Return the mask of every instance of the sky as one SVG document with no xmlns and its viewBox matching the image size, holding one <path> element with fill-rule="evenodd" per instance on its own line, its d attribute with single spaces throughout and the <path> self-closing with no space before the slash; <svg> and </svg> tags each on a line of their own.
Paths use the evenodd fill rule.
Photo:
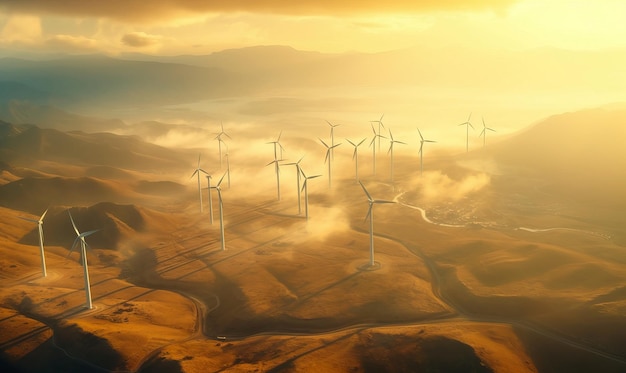
<svg viewBox="0 0 626 373">
<path fill-rule="evenodd" d="M 506 48 L 514 50 L 550 47 L 581 50 L 614 49 L 626 48 L 626 25 L 622 17 L 626 12 L 626 2 L 618 0 L 518 0 L 376 1 L 370 0 L 348 1 L 233 0 L 227 1 L 180 0 L 120 0 L 98 1 L 64 0 L 0 0 L 0 48 L 4 54 L 63 52 L 70 53 L 102 53 L 114 55 L 125 52 L 138 52 L 157 55 L 208 54 L 219 50 L 257 45 L 288 45 L 297 49 L 339 53 L 352 51 L 373 52 L 413 47 L 417 45 L 474 46 L 481 48 Z"/>
</svg>

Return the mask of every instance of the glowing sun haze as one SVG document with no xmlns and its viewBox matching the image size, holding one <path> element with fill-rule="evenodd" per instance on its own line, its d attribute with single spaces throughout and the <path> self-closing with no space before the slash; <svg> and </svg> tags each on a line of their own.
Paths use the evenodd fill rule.
<svg viewBox="0 0 626 373">
<path fill-rule="evenodd" d="M 110 54 L 133 51 L 163 55 L 186 54 L 204 54 L 223 49 L 259 45 L 289 45 L 297 49 L 331 52 L 359 51 L 374 52 L 423 44 L 434 45 L 460 45 L 476 47 L 502 47 L 514 49 L 548 46 L 576 49 L 625 48 L 626 25 L 619 16 L 626 13 L 626 3 L 617 0 L 583 1 L 498 0 L 452 1 L 284 1 L 224 1 L 214 2 L 194 0 L 118 1 L 91 2 L 72 0 L 22 0 L 0 3 L 0 45 L 7 55 L 13 51 L 98 52 Z"/>
</svg>

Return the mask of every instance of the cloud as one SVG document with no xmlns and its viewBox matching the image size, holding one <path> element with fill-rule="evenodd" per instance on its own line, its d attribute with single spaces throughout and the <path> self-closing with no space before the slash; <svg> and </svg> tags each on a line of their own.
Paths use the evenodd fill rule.
<svg viewBox="0 0 626 373">
<path fill-rule="evenodd" d="M 9 17 L 4 26 L 0 32 L 0 40 L 12 43 L 31 43 L 39 41 L 42 34 L 41 25 L 41 21 L 39 17 L 26 15 L 14 15 Z"/>
<path fill-rule="evenodd" d="M 421 195 L 425 200 L 432 201 L 450 200 L 455 201 L 459 200 L 468 195 L 479 191 L 491 183 L 489 175 L 484 173 L 472 174 L 460 180 L 452 180 L 449 176 L 437 171 L 435 172 L 425 172 L 419 182 Z"/>
<path fill-rule="evenodd" d="M 67 51 L 91 51 L 97 49 L 98 45 L 97 41 L 93 39 L 88 38 L 81 36 L 76 36 L 60 34 L 47 39 L 45 43 L 49 46 L 57 49 L 61 49 Z"/>
<path fill-rule="evenodd" d="M 157 45 L 160 43 L 161 37 L 159 36 L 147 34 L 143 32 L 133 32 L 123 35 L 121 40 L 123 44 L 132 47 L 142 48 L 147 47 L 152 47 Z"/>
<path fill-rule="evenodd" d="M 500 12 L 518 0 L 447 0 L 443 1 L 433 0 L 395 0 L 384 2 L 376 0 L 344 1 L 329 0 L 309 1 L 275 0 L 264 1 L 254 0 L 209 1 L 203 0 L 156 0 L 152 1 L 136 0 L 85 1 L 73 0 L 19 0 L 0 6 L 0 10 L 4 9 L 10 12 L 23 12 L 38 14 L 45 13 L 75 16 L 85 16 L 104 17 L 128 21 L 149 21 L 157 19 L 168 19 L 187 16 L 199 13 L 245 12 L 275 14 L 302 15 L 342 15 L 398 13 L 419 13 L 435 11 L 451 11 L 492 10 Z"/>
</svg>

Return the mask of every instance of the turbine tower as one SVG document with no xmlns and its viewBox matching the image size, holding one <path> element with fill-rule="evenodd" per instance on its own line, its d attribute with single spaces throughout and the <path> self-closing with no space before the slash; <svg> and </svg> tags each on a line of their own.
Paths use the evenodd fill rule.
<svg viewBox="0 0 626 373">
<path fill-rule="evenodd" d="M 221 191 L 221 184 L 226 174 L 224 174 L 220 179 L 215 187 L 211 187 L 216 190 L 218 194 L 219 211 L 220 227 L 221 249 L 223 251 L 225 251 L 224 227 L 223 216 L 223 203 Z"/>
<path fill-rule="evenodd" d="M 322 175 L 317 175 L 309 176 L 307 177 L 303 170 L 300 168 L 301 173 L 304 178 L 302 189 L 304 191 L 305 197 L 305 216 L 307 221 L 309 219 L 308 206 L 308 180 L 316 178 L 321 176 Z"/>
<path fill-rule="evenodd" d="M 297 162 L 285 164 L 288 165 L 293 165 L 296 167 L 297 177 L 297 188 L 298 208 L 298 215 L 302 214 L 301 213 L 301 186 L 300 188 L 301 182 L 301 170 L 300 163 L 304 157 L 303 155 Z"/>
<path fill-rule="evenodd" d="M 221 132 L 219 132 L 215 138 L 218 142 L 219 152 L 220 165 L 220 169 L 222 169 L 222 154 L 221 145 L 223 142 L 226 146 L 226 143 L 223 141 L 222 136 L 225 136 L 229 138 L 229 139 L 233 139 L 224 131 L 223 123 L 221 123 Z"/>
<path fill-rule="evenodd" d="M 484 117 L 482 118 L 483 128 L 479 136 L 479 137 L 482 136 L 483 138 L 483 147 L 485 147 L 486 141 L 486 135 L 487 131 L 497 132 L 494 129 L 490 128 L 487 127 L 484 120 Z"/>
<path fill-rule="evenodd" d="M 211 180 L 212 176 L 210 175 L 206 175 L 207 180 L 208 184 L 207 190 L 208 190 L 209 211 L 210 224 L 212 225 L 213 223 L 213 211 L 211 187 Z"/>
<path fill-rule="evenodd" d="M 270 162 L 265 166 L 268 166 L 272 164 L 272 163 L 275 164 L 275 169 L 277 184 L 277 200 L 279 201 L 281 200 L 280 185 L 280 175 L 279 162 L 284 161 L 281 159 L 274 159 L 274 160 Z"/>
<path fill-rule="evenodd" d="M 80 233 L 72 217 L 70 210 L 68 211 L 73 228 L 77 236 L 73 243 L 69 252 L 67 257 L 69 257 L 76 246 L 80 243 L 81 251 L 81 263 L 83 267 L 84 273 L 84 277 L 86 297 L 86 307 L 91 310 L 93 307 L 91 295 L 90 283 L 88 265 L 86 249 L 89 247 L 84 238 L 100 230 L 94 230 L 83 233 Z"/>
<path fill-rule="evenodd" d="M 425 140 L 421 133 L 421 132 L 418 127 L 417 129 L 420 136 L 420 146 L 419 150 L 420 160 L 420 176 L 422 175 L 423 171 L 423 149 L 424 143 L 429 142 L 434 143 L 437 141 L 429 140 Z"/>
<path fill-rule="evenodd" d="M 328 173 L 329 179 L 328 177 L 329 183 L 329 188 L 331 188 L 331 180 L 332 176 L 331 171 L 331 167 L 332 159 L 331 154 L 333 149 L 338 146 L 342 144 L 341 143 L 330 146 L 325 143 L 322 139 L 319 139 L 321 142 L 326 148 L 327 149 L 325 159 L 325 163 L 328 162 Z"/>
<path fill-rule="evenodd" d="M 378 131 L 377 135 L 375 131 L 374 131 L 375 133 L 379 138 L 378 144 L 379 152 L 381 147 L 380 138 L 382 137 L 381 134 L 381 128 L 384 128 L 384 125 L 382 121 L 384 114 L 382 114 L 379 120 L 371 121 L 369 122 L 372 123 L 372 127 L 374 123 L 377 123 L 378 125 Z"/>
<path fill-rule="evenodd" d="M 35 223 L 38 225 L 39 241 L 40 253 L 42 272 L 43 277 L 47 277 L 47 273 L 45 257 L 44 246 L 43 222 L 43 220 L 48 210 L 45 210 L 41 216 L 38 220 L 22 217 L 20 217 L 21 219 Z"/>
<path fill-rule="evenodd" d="M 227 172 L 226 170 L 227 177 L 227 181 L 228 186 L 229 190 L 231 186 L 231 181 L 230 166 L 229 157 L 228 146 L 225 155 L 227 166 Z"/>
<path fill-rule="evenodd" d="M 334 143 L 334 128 L 338 126 L 340 126 L 340 124 L 333 124 L 327 120 L 326 121 L 330 127 L 331 146 L 332 148 L 335 144 Z M 331 152 L 331 159 L 335 160 L 334 159 L 334 148 Z"/>
<path fill-rule="evenodd" d="M 392 184 L 393 182 L 393 155 L 394 143 L 405 144 L 407 143 L 405 143 L 400 141 L 394 140 L 392 133 L 390 129 L 388 129 L 390 138 L 390 146 L 388 152 L 389 154 L 390 152 L 390 177 Z"/>
<path fill-rule="evenodd" d="M 473 113 L 470 113 L 466 122 L 459 124 L 459 126 L 461 126 L 465 125 L 466 127 L 466 152 L 468 152 L 469 148 L 468 146 L 469 142 L 469 128 L 470 126 L 473 130 L 474 129 L 473 125 L 470 122 L 471 114 Z"/>
<path fill-rule="evenodd" d="M 371 141 L 369 146 L 372 147 L 373 153 L 373 161 L 372 159 L 373 165 L 373 175 L 377 174 L 376 173 L 376 139 L 378 136 L 379 140 L 379 145 L 380 143 L 380 138 L 385 138 L 385 137 L 379 134 L 377 134 L 374 128 L 373 123 L 371 126 L 374 135 L 372 141 Z"/>
<path fill-rule="evenodd" d="M 359 182 L 366 195 L 368 200 L 369 206 L 368 212 L 365 218 L 365 222 L 369 217 L 370 223 L 370 259 L 369 266 L 372 267 L 374 266 L 374 242 L 373 231 L 374 227 L 373 216 L 373 205 L 378 204 L 395 203 L 394 201 L 382 200 L 377 200 L 373 199 L 361 181 Z"/>
<path fill-rule="evenodd" d="M 200 173 L 204 173 L 204 174 L 208 175 L 208 172 L 207 172 L 201 168 L 200 167 L 200 154 L 199 154 L 197 167 L 196 168 L 192 174 L 191 177 L 192 179 L 196 174 L 197 176 L 197 180 L 199 196 L 200 210 L 201 214 L 203 211 L 203 207 L 202 194 L 200 178 L 201 177 Z"/>
<path fill-rule="evenodd" d="M 355 180 L 357 181 L 359 180 L 358 173 L 358 147 L 367 139 L 365 138 L 362 140 L 357 144 L 348 139 L 346 139 L 354 148 L 353 156 L 353 160 L 355 160 Z"/>
</svg>

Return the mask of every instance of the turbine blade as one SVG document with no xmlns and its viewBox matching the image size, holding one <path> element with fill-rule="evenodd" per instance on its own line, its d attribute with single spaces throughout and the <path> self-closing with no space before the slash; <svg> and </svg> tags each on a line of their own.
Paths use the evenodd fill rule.
<svg viewBox="0 0 626 373">
<path fill-rule="evenodd" d="M 39 222 L 43 222 L 44 218 L 46 215 L 48 211 L 48 209 L 46 209 L 39 219 Z"/>
<path fill-rule="evenodd" d="M 359 179 L 359 183 L 367 196 L 368 200 L 368 201 L 372 201 L 371 195 L 369 193 L 362 182 Z"/>
<path fill-rule="evenodd" d="M 97 232 L 101 230 L 102 229 L 95 229 L 97 230 L 92 230 L 81 234 L 80 233 L 79 238 L 85 239 L 84 238 Z"/>
<path fill-rule="evenodd" d="M 66 258 L 69 258 L 71 254 L 74 250 L 74 249 L 80 240 L 80 238 L 78 237 L 76 237 L 70 249 Z"/>
<path fill-rule="evenodd" d="M 357 147 L 361 145 L 367 138 L 362 139 L 356 146 L 357 146 Z"/>
<path fill-rule="evenodd" d="M 417 129 L 419 134 L 422 141 L 425 139 L 423 137 L 420 130 L 419 129 L 418 127 Z"/>
<path fill-rule="evenodd" d="M 223 173 L 225 174 L 221 177 L 216 186 L 219 187 L 227 173 Z"/>
<path fill-rule="evenodd" d="M 364 219 L 364 221 L 367 221 L 369 217 L 370 218 L 371 218 L 371 214 L 373 206 L 373 205 L 371 202 L 369 205 L 368 211 Z"/>
<path fill-rule="evenodd" d="M 371 203 L 381 204 L 385 203 L 390 204 L 397 203 L 393 201 L 383 200 L 375 200 Z"/>
<path fill-rule="evenodd" d="M 71 212 L 68 208 L 68 213 L 70 217 L 71 222 L 75 232 L 76 232 L 77 236 L 81 235 L 80 234 L 80 233 L 76 226 L 72 216 L 71 213 Z"/>
<path fill-rule="evenodd" d="M 330 148 L 329 147 L 321 138 L 318 138 L 321 142 L 326 148 Z"/>
<path fill-rule="evenodd" d="M 346 139 L 346 141 L 350 143 L 350 144 L 355 147 L 358 145 L 354 145 L 356 144 L 351 141 L 352 140 Z"/>
</svg>

